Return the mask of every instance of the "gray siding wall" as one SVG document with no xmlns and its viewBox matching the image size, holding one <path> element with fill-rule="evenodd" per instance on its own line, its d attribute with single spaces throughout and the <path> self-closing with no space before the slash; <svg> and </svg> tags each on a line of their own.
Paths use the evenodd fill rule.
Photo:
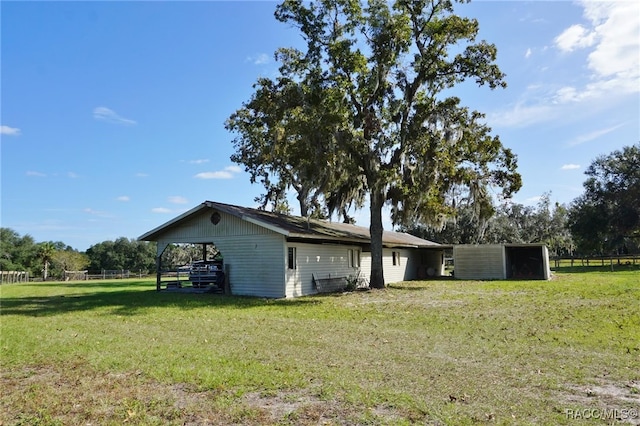
<svg viewBox="0 0 640 426">
<path fill-rule="evenodd" d="M 503 245 L 483 245 L 479 246 L 471 245 L 457 245 L 453 247 L 454 266 L 455 278 L 460 279 L 478 280 L 491 279 L 506 279 L 506 275 L 505 250 Z"/>
<path fill-rule="evenodd" d="M 182 243 L 192 242 L 197 243 L 213 243 L 221 252 L 224 258 L 224 263 L 229 272 L 229 280 L 232 294 L 279 298 L 285 296 L 285 265 L 283 261 L 286 257 L 285 239 L 282 235 L 227 214 L 222 213 L 221 222 L 214 226 L 209 219 L 211 212 L 207 210 L 181 226 L 167 231 L 162 240 L 157 244 Z"/>
</svg>

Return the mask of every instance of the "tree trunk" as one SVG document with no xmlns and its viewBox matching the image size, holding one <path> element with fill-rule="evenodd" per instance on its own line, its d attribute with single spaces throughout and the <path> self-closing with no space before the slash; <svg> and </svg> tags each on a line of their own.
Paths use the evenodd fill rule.
<svg viewBox="0 0 640 426">
<path fill-rule="evenodd" d="M 305 217 L 309 216 L 308 215 L 308 199 L 309 191 L 303 187 L 301 186 L 297 188 L 297 194 L 298 192 L 297 198 L 299 202 L 300 210 L 300 216 Z"/>
<path fill-rule="evenodd" d="M 385 288 L 383 269 L 383 240 L 382 209 L 384 202 L 384 196 L 381 190 L 372 190 L 370 194 L 370 214 L 371 218 L 370 225 L 371 253 L 371 267 L 370 286 L 373 288 Z"/>
</svg>

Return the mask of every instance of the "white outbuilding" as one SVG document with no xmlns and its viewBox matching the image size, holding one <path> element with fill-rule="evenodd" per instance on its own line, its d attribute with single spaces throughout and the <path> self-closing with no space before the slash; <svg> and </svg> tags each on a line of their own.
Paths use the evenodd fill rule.
<svg viewBox="0 0 640 426">
<path fill-rule="evenodd" d="M 550 279 L 551 274 L 550 270 L 548 250 L 545 244 L 490 244 L 486 245 L 453 245 L 453 256 L 455 268 L 455 277 L 459 279 L 478 280 L 509 279 L 535 279 L 546 280 Z"/>
</svg>

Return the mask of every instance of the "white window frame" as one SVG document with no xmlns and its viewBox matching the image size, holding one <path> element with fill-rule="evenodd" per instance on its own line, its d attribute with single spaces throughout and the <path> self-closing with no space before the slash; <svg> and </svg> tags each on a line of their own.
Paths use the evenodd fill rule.
<svg viewBox="0 0 640 426">
<path fill-rule="evenodd" d="M 401 266 L 401 260 L 400 262 L 401 255 L 400 257 L 400 252 L 392 251 L 392 265 L 395 266 Z"/>
<path fill-rule="evenodd" d="M 348 252 L 348 267 L 355 268 L 359 268 L 361 265 L 361 261 L 360 250 L 354 249 L 349 249 Z"/>
<path fill-rule="evenodd" d="M 288 247 L 287 256 L 287 269 L 290 270 L 296 270 L 297 268 L 297 252 L 296 247 Z"/>
</svg>

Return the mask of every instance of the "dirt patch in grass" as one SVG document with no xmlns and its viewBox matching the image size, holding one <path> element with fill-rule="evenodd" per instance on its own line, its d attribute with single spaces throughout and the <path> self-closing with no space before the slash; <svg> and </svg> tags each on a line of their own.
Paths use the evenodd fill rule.
<svg viewBox="0 0 640 426">
<path fill-rule="evenodd" d="M 159 383 L 144 377 L 138 372 L 116 374 L 92 371 L 82 364 L 63 366 L 32 366 L 21 370 L 3 371 L 0 382 L 3 391 L 1 400 L 0 425 L 25 424 L 124 424 L 213 424 L 225 420 L 210 402 L 216 396 L 214 392 L 199 392 L 184 385 L 168 385 Z"/>
<path fill-rule="evenodd" d="M 565 412 L 568 416 L 616 421 L 626 424 L 640 425 L 640 381 L 634 380 L 627 383 L 617 383 L 605 380 L 601 380 L 593 384 L 580 386 L 571 384 L 567 385 L 567 390 L 560 393 L 558 399 L 562 404 L 566 405 Z"/>
<path fill-rule="evenodd" d="M 35 424 L 58 425 L 74 424 L 93 425 L 185 425 L 189 426 L 206 425 L 318 425 L 343 425 L 359 423 L 365 419 L 370 424 L 390 424 L 401 417 L 391 409 L 384 407 L 367 408 L 350 405 L 334 399 L 326 400 L 304 391 L 290 392 L 279 391 L 250 392 L 239 395 L 226 389 L 204 390 L 188 384 L 166 384 L 155 381 L 139 372 L 117 373 L 97 372 L 82 364 L 65 366 L 32 366 L 19 370 L 4 370 L 0 378 L 0 426 Z"/>
<path fill-rule="evenodd" d="M 311 393 L 289 392 L 280 391 L 275 393 L 271 392 L 267 393 L 252 392 L 244 395 L 241 399 L 241 403 L 260 410 L 270 422 L 280 424 L 305 425 L 347 425 L 367 423 L 372 425 L 381 424 L 394 424 L 401 420 L 407 421 L 408 417 L 402 416 L 400 412 L 388 406 L 376 406 L 368 408 L 342 402 L 334 398 L 330 399 L 324 399 Z"/>
</svg>

